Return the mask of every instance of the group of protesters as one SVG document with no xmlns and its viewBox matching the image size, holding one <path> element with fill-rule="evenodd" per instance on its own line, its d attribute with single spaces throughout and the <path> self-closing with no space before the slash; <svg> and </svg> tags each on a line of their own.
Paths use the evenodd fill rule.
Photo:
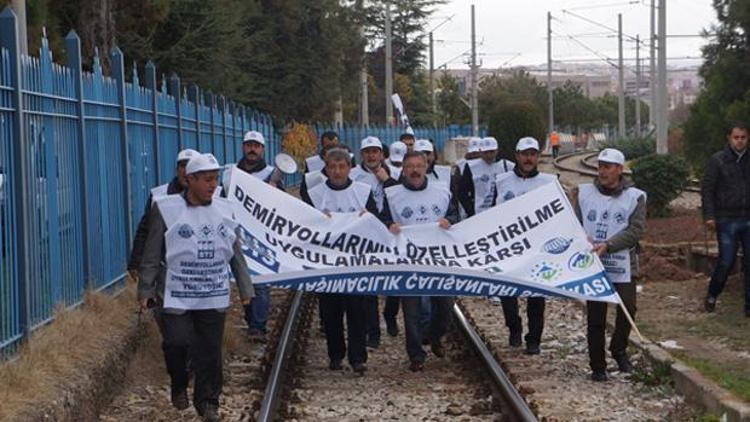
<svg viewBox="0 0 750 422">
<path fill-rule="evenodd" d="M 219 180 L 222 167 L 213 155 L 185 149 L 177 155 L 176 176 L 170 183 L 153 189 L 138 229 L 128 269 L 139 281 L 138 296 L 142 309 L 154 308 L 163 339 L 162 348 L 170 377 L 172 404 L 179 409 L 188 408 L 187 386 L 191 371 L 195 378 L 193 404 L 204 420 L 219 420 L 218 407 L 222 384 L 221 341 L 230 294 L 230 271 L 236 279 L 251 338 L 264 340 L 270 303 L 268 289 L 252 284 L 241 249 L 241 237 L 228 200 L 223 197 Z M 498 157 L 498 140 L 492 137 L 469 138 L 466 155 L 453 166 L 438 164 L 438 152 L 433 141 L 405 133 L 388 146 L 372 135 L 361 140 L 357 156 L 340 142 L 336 132 L 324 132 L 319 153 L 305 160 L 305 175 L 299 190 L 301 199 L 328 216 L 334 213 L 373 214 L 395 235 L 405 226 L 432 224 L 436 230 L 450 230 L 450 226 L 558 179 L 555 175 L 538 171 L 542 146 L 532 137 L 524 137 L 515 142 L 513 161 Z M 600 152 L 598 176 L 593 183 L 583 184 L 570 192 L 571 202 L 596 254 L 613 262 L 606 270 L 624 305 L 617 310 L 616 327 L 609 349 L 621 372 L 633 370 L 626 351 L 631 326 L 625 313 L 635 316 L 635 282 L 638 272 L 637 247 L 645 228 L 645 195 L 622 176 L 625 157 L 619 150 L 607 149 Z M 345 358 L 355 374 L 365 374 L 368 350 L 380 347 L 380 314 L 377 295 L 319 294 L 319 314 L 326 340 L 330 370 L 342 370 Z M 442 339 L 448 329 L 454 298 L 447 296 L 387 296 L 382 314 L 388 335 L 395 337 L 399 335 L 398 310 L 402 309 L 406 351 L 411 372 L 423 371 L 427 354 L 424 345 L 439 359 L 446 355 Z M 527 333 L 524 337 L 518 297 L 491 297 L 492 302 L 499 303 L 509 332 L 508 346 L 519 349 L 525 341 L 524 353 L 535 356 L 541 352 L 544 323 L 545 297 L 526 298 Z M 242 145 L 243 157 L 231 171 L 244 171 L 283 191 L 280 171 L 264 161 L 265 140 L 262 134 L 251 130 L 244 135 Z M 587 331 L 592 381 L 606 381 L 605 330 L 607 303 L 587 302 Z M 183 274 L 198 274 L 204 288 L 185 294 L 172 288 L 177 284 L 192 280 Z M 232 172 L 225 172 L 223 183 L 226 188 Z"/>
</svg>

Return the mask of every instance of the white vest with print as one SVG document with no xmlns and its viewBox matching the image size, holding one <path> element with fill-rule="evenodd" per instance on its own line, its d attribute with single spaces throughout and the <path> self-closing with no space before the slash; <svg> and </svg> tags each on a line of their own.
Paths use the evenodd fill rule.
<svg viewBox="0 0 750 422">
<path fill-rule="evenodd" d="M 413 191 L 408 189 L 402 185 L 395 185 L 385 189 L 385 193 L 387 198 L 390 211 L 394 222 L 398 223 L 405 226 L 411 225 L 433 223 L 445 217 L 450 205 L 451 195 L 449 189 L 443 184 L 431 184 L 428 180 L 426 189 L 418 191 Z"/>
<path fill-rule="evenodd" d="M 398 181 L 401 175 L 402 171 L 402 167 L 397 167 L 391 164 L 390 160 L 386 160 L 386 164 L 388 165 L 390 177 L 397 181 Z"/>
<path fill-rule="evenodd" d="M 321 171 L 325 166 L 325 162 L 320 156 L 316 154 L 316 155 L 309 157 L 305 160 L 308 172 Z"/>
<path fill-rule="evenodd" d="M 352 169 L 349 176 L 354 181 L 364 183 L 370 186 L 378 211 L 382 211 L 384 200 L 384 190 L 383 185 L 373 173 L 365 169 L 360 165 Z"/>
<path fill-rule="evenodd" d="M 345 213 L 365 210 L 366 206 L 371 190 L 370 186 L 360 182 L 352 181 L 351 185 L 344 189 L 338 190 L 331 189 L 326 183 L 319 184 L 310 190 L 308 192 L 314 207 L 320 211 Z"/>
<path fill-rule="evenodd" d="M 234 220 L 229 200 L 214 197 L 211 204 L 206 206 L 189 206 L 182 195 L 170 195 L 158 199 L 158 206 L 166 225 L 165 246 L 166 275 L 164 297 L 164 308 L 184 310 L 228 309 L 230 296 L 229 285 L 230 273 L 228 265 L 234 253 L 233 247 L 236 237 L 235 231 L 237 224 Z"/>
<path fill-rule="evenodd" d="M 232 172 L 236 170 L 239 171 L 243 171 L 235 164 L 230 166 L 226 167 L 222 175 L 222 184 L 224 189 L 228 191 L 230 185 L 231 177 Z M 262 170 L 252 173 L 248 173 L 253 176 L 267 183 L 270 179 L 275 169 L 276 168 L 272 166 L 266 165 Z"/>
<path fill-rule="evenodd" d="M 491 208 L 495 195 L 496 189 L 496 175 L 508 172 L 513 170 L 514 164 L 506 160 L 499 161 L 492 164 L 487 164 L 483 159 L 479 158 L 467 161 L 472 173 L 474 188 L 474 201 L 475 213 L 478 214 L 490 208 Z"/>
<path fill-rule="evenodd" d="M 601 194 L 593 184 L 581 184 L 579 187 L 578 200 L 581 212 L 585 232 L 595 243 L 605 242 L 628 226 L 630 217 L 636 208 L 638 199 L 646 196 L 645 192 L 633 187 L 627 188 L 618 196 L 609 196 Z M 612 283 L 626 283 L 631 281 L 630 250 L 624 250 L 603 255 L 601 259 L 609 279 Z"/>
<path fill-rule="evenodd" d="M 525 194 L 545 184 L 554 182 L 557 179 L 555 175 L 546 173 L 539 173 L 535 176 L 530 178 L 523 178 L 519 176 L 512 171 L 497 175 L 496 180 L 497 199 L 496 203 L 499 204 L 510 200 Z"/>
<path fill-rule="evenodd" d="M 158 198 L 169 195 L 168 194 L 168 189 L 169 183 L 161 185 L 160 185 L 153 188 L 151 190 L 152 201 L 156 201 Z"/>
</svg>

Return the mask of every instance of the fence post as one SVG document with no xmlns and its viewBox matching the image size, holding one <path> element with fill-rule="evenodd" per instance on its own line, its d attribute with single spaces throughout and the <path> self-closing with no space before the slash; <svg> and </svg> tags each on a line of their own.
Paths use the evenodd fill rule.
<svg viewBox="0 0 750 422">
<path fill-rule="evenodd" d="M 200 151 L 201 150 L 200 111 L 199 87 L 195 84 L 191 84 L 187 89 L 187 94 L 188 100 L 193 102 L 194 109 L 196 138 L 196 149 Z M 201 151 L 202 153 L 205 151 Z"/>
<path fill-rule="evenodd" d="M 28 181 L 26 177 L 28 169 L 28 143 L 24 120 L 21 68 L 21 55 L 17 29 L 17 17 L 10 7 L 6 7 L 0 14 L 0 46 L 6 48 L 11 62 L 10 71 L 10 84 L 13 88 L 12 100 L 15 111 L 13 118 L 13 128 L 11 148 L 12 160 L 8 160 L 12 167 L 12 173 L 9 178 L 13 186 L 15 217 L 14 239 L 17 247 L 16 275 L 18 282 L 20 303 L 19 312 L 20 328 L 27 339 L 31 329 L 30 300 L 30 266 L 28 241 L 30 237 L 27 219 L 31 217 L 28 199 Z"/>
<path fill-rule="evenodd" d="M 152 102 L 152 110 L 153 138 L 154 146 L 153 146 L 155 166 L 157 185 L 161 184 L 162 177 L 159 145 L 160 147 L 159 128 L 158 99 L 158 94 L 156 82 L 156 66 L 150 59 L 145 66 L 145 87 L 151 90 Z"/>
<path fill-rule="evenodd" d="M 127 234 L 128 248 L 132 247 L 133 236 L 132 197 L 131 193 L 132 189 L 130 176 L 131 166 L 131 162 L 129 154 L 129 147 L 127 121 L 127 114 L 124 69 L 124 57 L 122 52 L 116 45 L 112 51 L 112 75 L 117 82 L 117 91 L 120 115 L 120 125 L 121 143 L 123 162 L 123 174 L 125 186 L 124 193 L 124 201 L 127 213 L 126 219 L 127 225 Z"/>
<path fill-rule="evenodd" d="M 174 98 L 176 107 L 177 119 L 178 150 L 181 150 L 185 148 L 183 141 L 182 124 L 181 101 L 181 92 L 180 80 L 176 73 L 172 73 L 169 79 L 168 86 L 168 93 Z"/>
<path fill-rule="evenodd" d="M 216 154 L 217 149 L 215 139 L 215 114 L 216 106 L 214 94 L 210 91 L 207 91 L 204 95 L 204 101 L 209 104 L 210 118 L 210 143 L 213 155 L 217 155 Z M 224 153 L 224 161 L 226 161 L 226 156 Z"/>
<path fill-rule="evenodd" d="M 221 115 L 222 141 L 225 153 L 225 162 L 229 162 L 230 158 L 230 151 L 227 144 L 227 107 L 226 100 L 224 96 L 219 96 L 218 101 L 218 107 L 221 111 Z"/>
<path fill-rule="evenodd" d="M 84 261 L 83 274 L 87 290 L 95 290 L 95 284 L 91 274 L 91 257 L 89 253 L 89 219 L 88 174 L 86 166 L 87 161 L 87 150 L 85 116 L 85 111 L 82 82 L 82 62 L 80 44 L 80 39 L 75 31 L 71 30 L 65 38 L 65 44 L 67 56 L 67 66 L 72 70 L 74 83 L 75 94 L 77 99 L 78 110 L 78 135 L 79 141 L 78 158 L 81 168 L 81 178 L 79 184 L 79 188 L 81 192 L 82 224 L 82 254 Z"/>
<path fill-rule="evenodd" d="M 230 144 L 233 145 L 235 144 L 236 128 L 236 116 L 237 106 L 233 101 L 229 101 L 229 110 L 231 114 L 231 120 L 232 124 L 230 136 L 229 135 Z M 232 154 L 233 159 L 236 158 L 236 154 L 233 148 L 233 156 Z"/>
</svg>

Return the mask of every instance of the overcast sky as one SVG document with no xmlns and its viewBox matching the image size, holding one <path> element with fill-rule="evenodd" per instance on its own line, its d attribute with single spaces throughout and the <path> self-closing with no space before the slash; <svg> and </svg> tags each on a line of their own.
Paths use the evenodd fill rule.
<svg viewBox="0 0 750 422">
<path fill-rule="evenodd" d="M 450 0 L 447 4 L 439 7 L 430 22 L 428 30 L 437 27 L 434 32 L 435 46 L 435 68 L 447 63 L 449 68 L 466 68 L 468 57 L 461 57 L 462 53 L 470 52 L 470 5 L 475 4 L 478 52 L 483 68 L 494 68 L 517 65 L 532 65 L 546 63 L 546 15 L 549 10 L 553 16 L 553 60 L 565 61 L 575 59 L 597 59 L 597 54 L 615 59 L 617 55 L 617 38 L 606 29 L 581 19 L 573 14 L 598 22 L 607 27 L 617 29 L 617 13 L 623 13 L 623 33 L 633 36 L 640 35 L 641 39 L 648 39 L 650 32 L 650 0 L 633 1 L 608 0 Z M 716 22 L 715 12 L 711 5 L 711 0 L 667 0 L 667 35 L 696 35 Z M 700 46 L 707 42 L 704 38 L 668 38 L 667 47 L 668 57 L 700 57 Z M 624 42 L 624 58 L 635 58 L 635 42 Z M 648 49 L 641 51 L 641 57 L 648 57 Z M 574 36 L 578 41 L 569 40 L 568 36 Z M 452 20 L 443 23 L 450 15 Z"/>
</svg>

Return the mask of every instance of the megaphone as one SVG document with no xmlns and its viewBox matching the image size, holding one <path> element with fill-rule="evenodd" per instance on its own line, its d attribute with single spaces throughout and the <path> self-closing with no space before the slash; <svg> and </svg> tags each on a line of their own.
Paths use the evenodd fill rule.
<svg viewBox="0 0 750 422">
<path fill-rule="evenodd" d="M 293 157 L 285 153 L 280 153 L 275 156 L 275 165 L 282 173 L 290 175 L 296 173 L 298 169 L 297 164 Z"/>
</svg>

